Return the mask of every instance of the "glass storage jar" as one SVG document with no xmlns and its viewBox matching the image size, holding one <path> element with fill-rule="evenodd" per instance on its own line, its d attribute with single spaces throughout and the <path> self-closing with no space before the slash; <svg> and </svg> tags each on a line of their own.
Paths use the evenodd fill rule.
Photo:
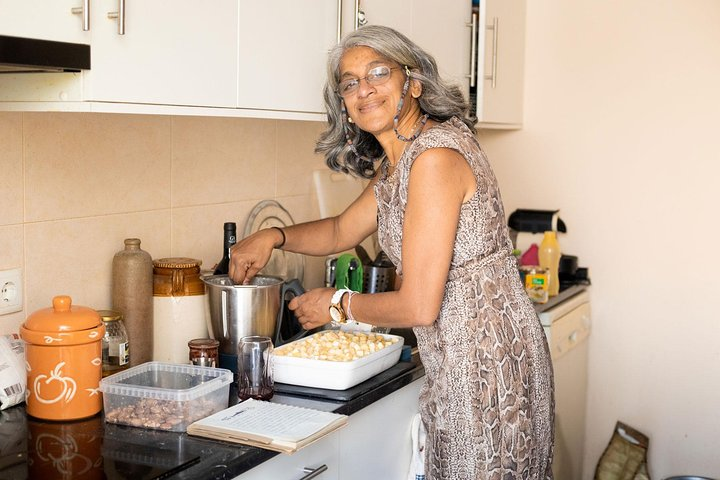
<svg viewBox="0 0 720 480">
<path fill-rule="evenodd" d="M 104 377 L 116 373 L 129 367 L 129 341 L 127 332 L 123 321 L 123 317 L 120 312 L 111 310 L 99 310 L 98 312 L 105 326 L 106 332 L 102 342 L 102 376 Z"/>
</svg>

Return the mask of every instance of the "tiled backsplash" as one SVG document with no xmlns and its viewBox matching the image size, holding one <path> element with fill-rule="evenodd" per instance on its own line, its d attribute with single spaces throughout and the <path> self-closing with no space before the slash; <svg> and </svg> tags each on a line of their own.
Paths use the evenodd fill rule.
<svg viewBox="0 0 720 480">
<path fill-rule="evenodd" d="M 185 256 L 201 259 L 205 267 L 212 267 L 222 253 L 223 221 L 237 221 L 240 237 L 251 209 L 262 199 L 276 199 L 290 212 L 296 222 L 316 219 L 319 214 L 312 186 L 312 170 L 327 168 L 322 157 L 313 153 L 315 141 L 324 127 L 322 123 L 229 118 L 73 113 L 0 113 L 0 269 L 22 268 L 25 288 L 24 310 L 0 317 L 0 334 L 14 332 L 30 313 L 50 306 L 53 295 L 69 294 L 75 304 L 101 309 L 110 307 L 112 256 L 123 247 L 124 238 L 137 237 L 152 257 Z M 324 258 L 307 258 L 304 284 L 308 287 L 321 286 L 324 273 Z"/>
</svg>

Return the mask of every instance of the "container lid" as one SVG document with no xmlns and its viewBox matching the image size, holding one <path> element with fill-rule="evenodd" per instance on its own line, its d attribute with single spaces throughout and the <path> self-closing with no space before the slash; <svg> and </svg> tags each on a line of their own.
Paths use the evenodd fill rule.
<svg viewBox="0 0 720 480">
<path fill-rule="evenodd" d="M 52 303 L 52 307 L 39 310 L 30 315 L 25 322 L 24 326 L 26 330 L 48 332 L 69 332 L 85 330 L 94 328 L 101 324 L 101 320 L 99 314 L 93 309 L 87 307 L 72 305 L 72 300 L 70 296 L 64 295 L 54 296 Z"/>
<path fill-rule="evenodd" d="M 177 257 L 175 258 L 164 258 L 153 260 L 153 266 L 159 268 L 176 268 L 178 269 L 199 267 L 202 262 L 201 260 L 184 257 Z"/>
<path fill-rule="evenodd" d="M 112 322 L 117 321 L 123 319 L 122 313 L 114 310 L 97 310 L 97 312 L 101 318 L 102 322 Z"/>
<path fill-rule="evenodd" d="M 197 339 L 193 339 L 188 342 L 188 347 L 195 349 L 201 349 L 201 350 L 218 348 L 219 344 L 218 340 L 206 338 L 199 338 Z"/>
</svg>

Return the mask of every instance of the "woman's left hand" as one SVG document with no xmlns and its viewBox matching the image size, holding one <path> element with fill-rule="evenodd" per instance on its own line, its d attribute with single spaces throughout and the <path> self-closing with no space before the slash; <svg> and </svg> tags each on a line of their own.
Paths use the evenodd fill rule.
<svg viewBox="0 0 720 480">
<path fill-rule="evenodd" d="M 326 324 L 332 320 L 329 311 L 330 303 L 335 290 L 334 288 L 316 288 L 308 291 L 302 295 L 295 297 L 288 303 L 288 309 L 293 310 L 296 317 L 301 326 L 306 330 L 310 330 Z"/>
</svg>

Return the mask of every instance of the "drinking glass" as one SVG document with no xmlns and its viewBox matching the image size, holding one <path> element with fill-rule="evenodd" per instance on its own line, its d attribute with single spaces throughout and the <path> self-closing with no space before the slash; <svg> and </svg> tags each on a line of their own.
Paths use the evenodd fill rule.
<svg viewBox="0 0 720 480">
<path fill-rule="evenodd" d="M 271 357 L 273 346 L 271 339 L 265 336 L 245 336 L 239 341 L 238 348 L 238 396 L 241 401 L 250 398 L 261 400 L 269 400 L 274 395 L 274 387 Z"/>
</svg>

